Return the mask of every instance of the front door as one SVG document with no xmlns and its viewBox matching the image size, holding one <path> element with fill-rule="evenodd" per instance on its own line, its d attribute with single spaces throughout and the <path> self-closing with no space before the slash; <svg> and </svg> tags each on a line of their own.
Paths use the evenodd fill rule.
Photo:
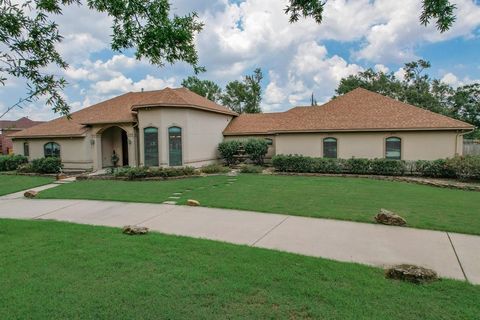
<svg viewBox="0 0 480 320">
<path fill-rule="evenodd" d="M 182 129 L 178 127 L 171 127 L 168 129 L 169 139 L 169 165 L 172 166 L 181 166 L 182 164 Z"/>
<path fill-rule="evenodd" d="M 122 159 L 123 163 L 122 164 L 123 166 L 127 166 L 129 165 L 128 148 L 128 139 L 127 134 L 126 132 L 122 130 L 121 132 L 122 144 Z"/>
</svg>

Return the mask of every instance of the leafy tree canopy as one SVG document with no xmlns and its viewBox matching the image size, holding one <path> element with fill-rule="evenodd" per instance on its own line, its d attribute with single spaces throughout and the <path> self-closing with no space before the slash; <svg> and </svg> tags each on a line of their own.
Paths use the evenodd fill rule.
<svg viewBox="0 0 480 320">
<path fill-rule="evenodd" d="M 430 62 L 423 60 L 410 62 L 405 64 L 404 71 L 404 78 L 400 79 L 395 76 L 393 72 L 387 73 L 370 69 L 360 72 L 355 75 L 351 75 L 341 80 L 336 91 L 337 95 L 342 95 L 356 88 L 361 87 L 428 110 L 456 118 L 474 125 L 480 128 L 480 83 L 461 86 L 456 89 L 445 83 L 437 79 L 433 79 L 425 72 L 430 66 Z M 469 136 L 480 136 L 480 131 L 477 132 Z"/>
<path fill-rule="evenodd" d="M 218 85 L 212 81 L 208 80 L 201 80 L 195 76 L 190 76 L 183 80 L 181 85 L 186 88 L 212 101 L 216 102 L 220 101 L 222 90 L 219 85 Z"/>
<path fill-rule="evenodd" d="M 246 75 L 242 81 L 235 80 L 228 83 L 223 91 L 218 85 L 211 81 L 207 80 L 201 80 L 194 76 L 191 76 L 183 80 L 182 86 L 187 88 L 194 92 L 207 98 L 215 102 L 221 103 L 237 113 L 260 113 L 261 111 L 260 103 L 262 98 L 262 92 L 261 83 L 263 76 L 261 69 L 257 67 L 254 71 L 252 75 Z"/>
<path fill-rule="evenodd" d="M 457 7 L 448 0 L 422 0 L 422 10 L 420 13 L 420 23 L 426 26 L 433 20 L 435 20 L 436 27 L 442 33 L 450 29 L 455 21 L 456 17 L 454 12 Z M 286 14 L 290 15 L 290 22 L 295 23 L 302 17 L 304 18 L 311 17 L 318 23 L 322 22 L 325 4 L 327 3 L 327 0 L 290 0 L 288 5 L 285 9 Z"/>
<path fill-rule="evenodd" d="M 62 39 L 58 25 L 50 19 L 56 15 L 61 15 L 64 7 L 71 5 L 82 5 L 80 0 L 27 0 L 19 4 L 9 0 L 0 0 L 0 41 L 2 45 L 0 50 L 0 84 L 4 86 L 8 78 L 15 77 L 27 79 L 28 94 L 5 112 L 17 107 L 21 107 L 22 103 L 35 100 L 42 96 L 47 96 L 46 104 L 51 106 L 55 112 L 68 115 L 70 109 L 62 93 L 67 83 L 63 77 L 56 76 L 45 70 L 50 66 L 56 66 L 64 69 L 68 66 L 55 47 Z M 183 16 L 171 15 L 169 0 L 117 0 L 113 1 L 97 0 L 87 0 L 86 4 L 90 9 L 104 13 L 113 18 L 111 47 L 114 52 L 134 48 L 137 59 L 146 58 L 154 65 L 160 66 L 178 61 L 183 61 L 191 65 L 196 73 L 204 70 L 198 64 L 198 57 L 194 42 L 194 35 L 203 29 L 203 24 L 197 20 L 197 14 L 193 13 Z"/>
</svg>

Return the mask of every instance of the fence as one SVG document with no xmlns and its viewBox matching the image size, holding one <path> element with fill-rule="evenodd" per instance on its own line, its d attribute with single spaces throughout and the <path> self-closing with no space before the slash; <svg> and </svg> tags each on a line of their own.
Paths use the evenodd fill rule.
<svg viewBox="0 0 480 320">
<path fill-rule="evenodd" d="M 480 140 L 469 140 L 465 139 L 464 141 L 463 150 L 463 154 L 466 155 L 480 155 Z"/>
</svg>

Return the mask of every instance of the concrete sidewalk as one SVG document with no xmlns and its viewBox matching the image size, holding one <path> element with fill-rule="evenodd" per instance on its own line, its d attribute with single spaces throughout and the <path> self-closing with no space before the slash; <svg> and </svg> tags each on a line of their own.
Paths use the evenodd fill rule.
<svg viewBox="0 0 480 320">
<path fill-rule="evenodd" d="M 322 257 L 340 261 L 353 262 L 382 267 L 402 263 L 410 263 L 434 269 L 443 277 L 469 281 L 480 285 L 480 236 L 474 236 L 434 231 L 333 220 L 231 210 L 158 204 L 125 203 L 119 202 L 75 200 L 29 200 L 17 197 L 3 197 L 0 201 L 0 218 L 35 219 L 50 219 L 85 224 L 119 227 L 129 224 L 146 226 L 155 231 L 171 234 L 209 239 L 284 251 L 318 257 Z"/>
</svg>

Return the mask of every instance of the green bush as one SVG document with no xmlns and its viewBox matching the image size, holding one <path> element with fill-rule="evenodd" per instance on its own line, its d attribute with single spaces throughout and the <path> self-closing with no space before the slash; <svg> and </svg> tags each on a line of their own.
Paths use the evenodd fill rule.
<svg viewBox="0 0 480 320">
<path fill-rule="evenodd" d="M 160 168 L 138 167 L 130 167 L 118 168 L 112 171 L 113 175 L 116 177 L 125 177 L 130 180 L 134 180 L 147 178 L 154 177 L 161 177 L 165 178 L 170 177 L 187 176 L 191 176 L 197 174 L 195 168 L 186 166 L 188 167 L 170 168 Z"/>
<path fill-rule="evenodd" d="M 241 170 L 240 168 L 241 173 L 262 173 L 263 171 L 263 167 L 255 165 L 254 165 L 244 164 L 246 165 L 242 165 Z"/>
<path fill-rule="evenodd" d="M 235 164 L 235 155 L 237 154 L 241 144 L 239 141 L 235 140 L 230 140 L 228 141 L 224 141 L 219 144 L 218 149 L 219 152 L 221 157 L 227 164 L 227 165 L 231 165 Z"/>
<path fill-rule="evenodd" d="M 63 167 L 62 162 L 61 164 L 61 159 L 57 157 L 47 157 L 49 158 L 44 158 L 34 159 L 32 162 L 32 171 L 37 173 L 48 174 L 59 173 Z"/>
<path fill-rule="evenodd" d="M 341 173 L 344 171 L 345 161 L 341 159 L 321 158 L 312 158 L 312 164 L 309 172 L 320 173 Z"/>
<path fill-rule="evenodd" d="M 447 159 L 446 163 L 449 169 L 453 171 L 455 176 L 456 177 L 463 180 L 471 179 L 480 180 L 480 156 L 473 156 L 469 156 L 459 157 L 455 157 L 451 159 Z"/>
<path fill-rule="evenodd" d="M 247 140 L 248 141 L 244 144 L 245 152 L 249 157 L 249 159 L 253 162 L 258 165 L 263 165 L 265 156 L 267 154 L 268 150 L 268 144 L 266 140 L 264 139 L 252 139 L 254 138 Z"/>
<path fill-rule="evenodd" d="M 11 171 L 15 170 L 21 165 L 28 162 L 28 158 L 22 155 L 7 155 L 5 156 L 0 156 L 0 171 Z"/>
<path fill-rule="evenodd" d="M 224 173 L 226 173 L 230 171 L 230 169 L 229 168 L 219 164 L 209 164 L 211 165 L 207 165 L 200 168 L 200 171 L 207 174 Z"/>
<path fill-rule="evenodd" d="M 345 170 L 348 172 L 354 174 L 369 174 L 371 171 L 371 160 L 362 158 L 351 158 L 347 160 L 346 159 Z"/>
<path fill-rule="evenodd" d="M 430 161 L 420 160 L 415 162 L 415 173 L 424 176 L 428 177 L 441 178 L 450 178 L 455 177 L 455 172 L 451 167 L 446 159 L 437 159 L 439 160 Z"/>
<path fill-rule="evenodd" d="M 25 163 L 18 166 L 17 171 L 19 173 L 32 173 L 34 172 L 33 167 L 31 163 Z"/>
<path fill-rule="evenodd" d="M 371 162 L 371 173 L 381 175 L 393 175 L 395 176 L 400 175 L 404 175 L 406 171 L 406 163 L 401 160 L 379 159 L 373 159 Z"/>
</svg>

